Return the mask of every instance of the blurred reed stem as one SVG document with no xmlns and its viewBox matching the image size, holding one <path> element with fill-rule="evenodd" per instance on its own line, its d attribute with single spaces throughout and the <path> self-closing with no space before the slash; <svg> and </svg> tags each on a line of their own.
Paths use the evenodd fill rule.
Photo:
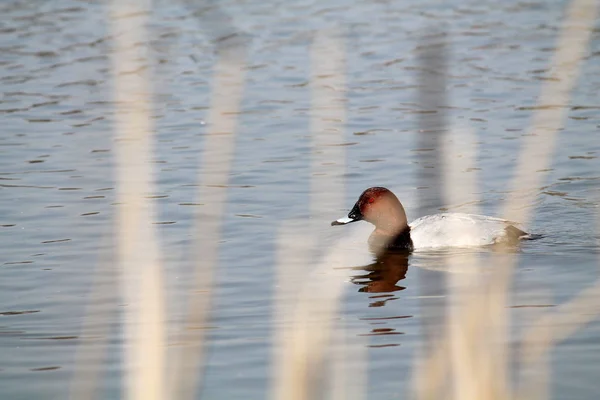
<svg viewBox="0 0 600 400">
<path fill-rule="evenodd" d="M 114 39 L 111 57 L 114 74 L 116 117 L 115 128 L 117 195 L 119 205 L 117 211 L 118 262 L 120 268 L 120 285 L 125 306 L 123 310 L 124 398 L 134 400 L 164 399 L 166 395 L 165 381 L 166 329 L 164 314 L 164 292 L 161 266 L 159 262 L 159 247 L 154 226 L 155 212 L 152 204 L 146 197 L 154 191 L 151 162 L 153 133 L 152 116 L 151 60 L 147 45 L 149 34 L 147 28 L 150 2 L 114 0 L 111 4 L 111 28 Z"/>
<path fill-rule="evenodd" d="M 327 385 L 323 378 L 326 374 L 325 365 L 330 361 L 332 381 L 330 391 L 332 398 L 340 398 L 342 387 L 353 387 L 343 398 L 361 400 L 364 390 L 363 369 L 351 369 L 343 360 L 350 360 L 347 346 L 341 346 L 334 352 L 332 340 L 335 332 L 342 328 L 334 323 L 343 292 L 344 281 L 330 271 L 337 266 L 346 266 L 345 251 L 338 245 L 331 246 L 312 271 L 306 271 L 314 262 L 318 249 L 315 245 L 321 243 L 324 234 L 318 228 L 325 213 L 343 208 L 344 195 L 345 151 L 344 147 L 346 115 L 345 58 L 344 43 L 339 32 L 335 30 L 318 31 L 311 46 L 311 123 L 312 143 L 310 204 L 312 223 L 306 223 L 300 228 L 298 223 L 286 223 L 279 233 L 277 279 L 275 323 L 277 328 L 274 353 L 274 380 L 271 399 L 306 400 L 321 396 Z M 362 361 L 360 352 L 352 352 L 352 356 Z M 297 278 L 304 268 L 303 279 Z"/>
<path fill-rule="evenodd" d="M 223 227 L 223 218 L 227 203 L 227 194 L 237 135 L 238 116 L 241 105 L 246 73 L 246 49 L 243 42 L 221 43 L 214 71 L 211 104 L 207 121 L 208 133 L 205 138 L 202 156 L 202 166 L 199 178 L 198 200 L 204 204 L 200 212 L 196 216 L 193 236 L 195 241 L 191 256 L 196 264 L 191 286 L 187 295 L 187 314 L 183 326 L 179 327 L 177 334 L 179 346 L 173 349 L 173 356 L 170 362 L 170 397 L 183 400 L 195 398 L 200 388 L 204 370 L 204 347 L 213 294 L 214 272 L 218 264 L 220 244 Z"/>
</svg>

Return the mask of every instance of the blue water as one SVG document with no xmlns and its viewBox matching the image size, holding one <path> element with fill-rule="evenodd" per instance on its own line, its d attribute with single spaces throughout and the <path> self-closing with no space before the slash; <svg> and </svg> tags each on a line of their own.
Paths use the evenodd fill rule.
<svg viewBox="0 0 600 400">
<path fill-rule="evenodd" d="M 248 37 L 249 66 L 239 122 L 216 284 L 203 399 L 259 399 L 267 397 L 270 381 L 274 279 L 278 230 L 284 220 L 309 218 L 311 144 L 309 110 L 311 102 L 309 45 L 316 31 L 334 27 L 344 34 L 346 57 L 346 208 L 350 208 L 362 190 L 372 185 L 390 186 L 404 203 L 410 220 L 416 219 L 419 159 L 417 86 L 419 38 L 437 28 L 447 29 L 449 35 L 448 123 L 473 129 L 476 140 L 479 207 L 484 214 L 498 215 L 509 186 L 521 142 L 531 118 L 562 20 L 565 2 L 533 2 L 383 2 L 330 0 L 326 2 L 265 2 L 226 1 L 205 9 L 204 4 L 156 2 L 151 18 L 151 68 L 154 75 L 154 170 L 157 192 L 149 194 L 156 207 L 164 264 L 172 288 L 178 288 L 193 260 L 189 259 L 194 214 L 202 209 L 196 186 L 204 140 L 215 56 L 214 39 L 237 31 Z M 121 304 L 114 281 L 104 275 L 100 308 L 107 311 L 94 328 L 97 335 L 81 337 L 95 270 L 103 255 L 111 253 L 117 187 L 114 168 L 114 110 L 107 6 L 91 2 L 61 0 L 52 2 L 8 1 L 0 5 L 0 94 L 0 391 L 2 399 L 64 399 L 68 394 L 77 344 L 109 342 L 98 399 L 120 397 L 119 330 Z M 565 127 L 560 133 L 551 168 L 533 204 L 531 230 L 545 235 L 544 239 L 524 244 L 514 279 L 512 305 L 559 305 L 598 279 L 598 202 L 600 191 L 597 93 L 600 85 L 599 28 L 595 28 L 578 83 L 567 106 Z M 384 293 L 365 293 L 350 277 L 369 273 L 348 269 L 340 314 L 347 327 L 368 337 L 368 398 L 403 398 L 410 390 L 413 352 L 422 339 L 420 294 L 449 272 L 430 268 L 431 259 L 413 255 L 405 272 L 395 264 L 384 275 Z M 552 354 L 553 398 L 597 399 L 600 325 L 595 321 L 558 346 Z M 341 217 L 347 209 L 332 209 L 317 234 L 343 237 L 344 230 L 330 231 L 328 221 Z M 528 326 L 529 307 L 513 309 L 516 333 Z"/>
</svg>

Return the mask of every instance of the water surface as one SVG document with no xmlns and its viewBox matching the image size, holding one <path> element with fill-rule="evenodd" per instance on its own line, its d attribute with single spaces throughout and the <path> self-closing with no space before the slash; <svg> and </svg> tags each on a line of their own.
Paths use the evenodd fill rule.
<svg viewBox="0 0 600 400">
<path fill-rule="evenodd" d="M 147 62 L 155 75 L 153 119 L 156 131 L 153 162 L 157 193 L 148 194 L 158 209 L 156 220 L 171 291 L 185 285 L 183 274 L 194 261 L 189 259 L 193 216 L 203 208 L 196 187 L 204 140 L 216 39 L 237 31 L 249 39 L 249 65 L 231 177 L 216 288 L 203 399 L 265 399 L 270 380 L 274 278 L 278 229 L 284 220 L 309 218 L 311 142 L 309 120 L 310 44 L 315 31 L 334 27 L 344 33 L 347 58 L 347 120 L 344 139 L 347 161 L 345 180 L 347 209 L 365 187 L 380 185 L 393 189 L 404 203 L 410 220 L 417 218 L 417 190 L 428 192 L 419 181 L 418 114 L 425 111 L 417 102 L 418 38 L 443 22 L 450 33 L 449 124 L 474 132 L 468 144 L 477 149 L 477 169 L 463 172 L 477 175 L 478 191 L 472 195 L 482 213 L 498 215 L 552 55 L 565 3 L 560 1 L 495 3 L 457 0 L 441 5 L 437 2 L 384 2 L 331 0 L 327 2 L 223 2 L 219 9 L 183 2 L 157 2 L 152 13 L 152 59 Z M 113 125 L 115 108 L 112 93 L 108 12 L 104 4 L 62 0 L 42 4 L 31 1 L 10 1 L 0 5 L 1 90 L 0 183 L 0 391 L 6 399 L 65 399 L 94 274 L 100 255 L 110 253 L 116 204 Z M 523 246 L 514 280 L 515 334 L 526 327 L 534 305 L 554 306 L 568 300 L 598 278 L 598 240 L 597 221 L 599 190 L 598 92 L 600 85 L 597 27 L 580 78 L 567 107 L 567 116 L 547 178 L 531 207 L 534 218 L 531 229 L 546 236 Z M 345 282 L 340 316 L 350 331 L 359 333 L 368 347 L 368 398 L 403 398 L 410 388 L 412 355 L 421 338 L 422 289 L 450 272 L 436 266 L 437 255 L 415 255 L 406 260 L 390 260 L 376 267 L 367 252 L 339 275 Z M 596 321 L 559 345 L 552 354 L 553 398 L 596 399 L 600 328 Z M 108 340 L 109 349 L 100 398 L 119 398 L 119 304 L 113 282 L 105 279 L 104 304 L 110 312 L 89 342 Z M 315 237 L 343 238 L 348 231 L 328 227 L 330 221 L 343 215 L 348 209 L 318 210 L 328 217 L 316 226 Z M 464 205 L 446 204 L 449 210 L 464 211 Z M 170 317 L 177 321 L 182 313 L 174 308 Z"/>
</svg>

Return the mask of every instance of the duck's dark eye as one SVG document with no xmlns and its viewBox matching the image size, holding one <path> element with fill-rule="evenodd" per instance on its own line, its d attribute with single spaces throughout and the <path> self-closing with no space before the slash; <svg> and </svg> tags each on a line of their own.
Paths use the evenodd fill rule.
<svg viewBox="0 0 600 400">
<path fill-rule="evenodd" d="M 371 197 L 369 198 L 368 199 L 368 203 L 370 204 L 374 202 L 376 200 L 372 197 Z"/>
</svg>

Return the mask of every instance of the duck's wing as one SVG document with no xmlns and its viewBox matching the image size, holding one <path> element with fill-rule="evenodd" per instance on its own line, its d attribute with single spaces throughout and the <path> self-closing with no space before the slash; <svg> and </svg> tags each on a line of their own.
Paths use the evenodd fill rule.
<svg viewBox="0 0 600 400">
<path fill-rule="evenodd" d="M 516 226 L 517 224 L 503 219 L 473 214 L 455 213 L 443 213 L 422 217 L 410 224 L 411 230 L 411 236 L 415 249 L 422 248 L 455 247 L 463 247 L 482 246 L 494 244 L 511 237 L 520 237 L 527 234 Z"/>
</svg>

